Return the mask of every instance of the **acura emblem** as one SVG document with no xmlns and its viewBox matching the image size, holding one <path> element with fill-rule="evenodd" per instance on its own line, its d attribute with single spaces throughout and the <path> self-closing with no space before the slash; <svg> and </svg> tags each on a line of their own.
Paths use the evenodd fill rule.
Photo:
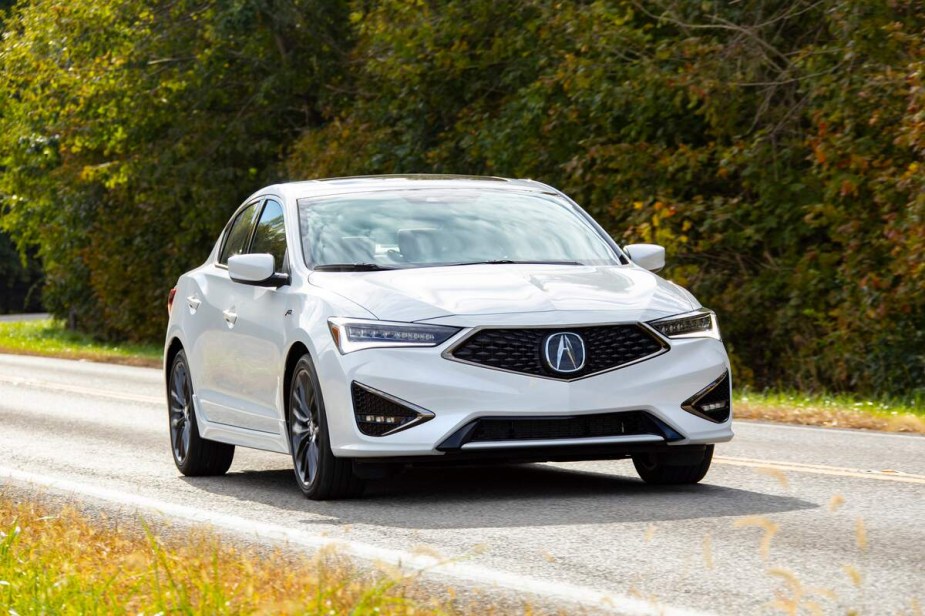
<svg viewBox="0 0 925 616">
<path fill-rule="evenodd" d="M 585 348 L 583 340 L 579 335 L 569 332 L 559 332 L 547 337 L 544 344 L 544 354 L 547 365 L 553 370 L 560 373 L 572 373 L 581 370 L 585 363 Z"/>
</svg>

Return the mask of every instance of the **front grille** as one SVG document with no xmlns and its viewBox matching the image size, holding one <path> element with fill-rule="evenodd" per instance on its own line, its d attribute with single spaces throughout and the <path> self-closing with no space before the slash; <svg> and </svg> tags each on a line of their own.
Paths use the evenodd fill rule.
<svg viewBox="0 0 925 616">
<path fill-rule="evenodd" d="M 463 341 L 451 351 L 451 356 L 459 360 L 492 368 L 558 379 L 570 380 L 613 369 L 653 356 L 667 349 L 667 345 L 646 329 L 637 324 L 613 325 L 567 328 L 482 329 Z M 585 365 L 581 370 L 566 374 L 553 371 L 544 360 L 543 345 L 548 335 L 560 332 L 569 332 L 577 334 L 584 340 L 586 352 Z"/>
<path fill-rule="evenodd" d="M 353 381 L 351 388 L 356 423 L 362 433 L 371 436 L 383 436 L 389 433 L 397 431 L 403 427 L 410 427 L 410 423 L 423 418 L 421 414 L 411 409 L 375 393 L 368 388 Z"/>
</svg>

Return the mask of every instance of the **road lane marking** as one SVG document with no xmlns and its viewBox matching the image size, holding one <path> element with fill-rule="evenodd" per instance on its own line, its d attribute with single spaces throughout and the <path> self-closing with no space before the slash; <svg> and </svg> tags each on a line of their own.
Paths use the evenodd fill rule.
<svg viewBox="0 0 925 616">
<path fill-rule="evenodd" d="M 925 485 L 925 475 L 920 475 L 893 471 L 854 469 L 812 464 L 722 456 L 714 456 L 714 462 L 727 465 L 823 475 L 868 479 Z"/>
<path fill-rule="evenodd" d="M 748 429 L 756 427 L 760 429 L 776 429 L 794 431 L 803 431 L 826 432 L 836 435 L 860 435 L 868 437 L 880 437 L 906 439 L 924 439 L 925 435 L 917 433 L 905 433 L 840 427 L 834 426 L 817 426 L 797 424 L 775 423 L 766 420 L 748 419 L 736 419 L 734 424 L 737 428 L 744 427 Z"/>
<path fill-rule="evenodd" d="M 562 601 L 616 614 L 655 616 L 706 616 L 711 613 L 684 608 L 673 607 L 660 602 L 648 601 L 624 594 L 601 591 L 593 588 L 531 577 L 470 563 L 449 561 L 425 554 L 392 549 L 354 541 L 333 539 L 317 533 L 190 506 L 172 503 L 117 490 L 7 467 L 0 466 L 0 477 L 17 483 L 38 486 L 60 493 L 77 494 L 113 504 L 143 509 L 168 519 L 203 524 L 267 541 L 287 543 L 315 550 L 331 547 L 359 559 L 374 563 L 387 563 L 403 572 L 435 573 L 484 587 L 493 587 Z"/>
<path fill-rule="evenodd" d="M 165 403 L 167 397 L 163 398 L 118 392 L 89 387 L 18 377 L 0 376 L 0 383 L 66 393 L 72 393 L 90 396 L 108 398 L 116 400 L 160 405 Z"/>
</svg>

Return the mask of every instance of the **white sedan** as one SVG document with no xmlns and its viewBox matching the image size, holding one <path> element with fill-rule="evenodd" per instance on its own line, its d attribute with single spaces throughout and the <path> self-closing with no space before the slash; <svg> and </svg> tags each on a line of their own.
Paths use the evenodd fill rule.
<svg viewBox="0 0 925 616">
<path fill-rule="evenodd" d="M 233 214 L 205 263 L 180 277 L 170 296 L 165 352 L 171 446 L 177 467 L 186 475 L 225 474 L 238 445 L 292 455 L 298 487 L 313 500 L 358 496 L 365 482 L 414 464 L 564 461 L 631 458 L 641 478 L 650 483 L 698 483 L 711 464 L 714 444 L 732 439 L 730 367 L 715 317 L 686 290 L 654 274 L 664 265 L 664 248 L 643 243 L 620 248 L 574 201 L 554 188 L 534 181 L 449 176 L 384 176 L 295 182 L 270 186 L 255 193 Z"/>
</svg>

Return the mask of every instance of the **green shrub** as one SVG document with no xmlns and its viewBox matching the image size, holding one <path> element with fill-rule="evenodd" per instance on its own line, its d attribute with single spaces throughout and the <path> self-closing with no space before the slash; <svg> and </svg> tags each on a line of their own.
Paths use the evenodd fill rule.
<svg viewBox="0 0 925 616">
<path fill-rule="evenodd" d="M 922 2 L 872 3 L 838 0 L 722 3 L 685 1 L 557 3 L 474 0 L 425 3 L 391 0 L 354 14 L 358 39 L 351 62 L 358 69 L 343 79 L 354 96 L 331 111 L 327 126 L 305 130 L 288 163 L 293 175 L 328 175 L 431 170 L 535 177 L 573 194 L 620 242 L 653 241 L 668 245 L 671 265 L 665 274 L 690 288 L 719 314 L 741 383 L 899 395 L 923 388 L 925 312 L 925 191 L 922 158 L 925 151 L 925 10 Z"/>
</svg>

